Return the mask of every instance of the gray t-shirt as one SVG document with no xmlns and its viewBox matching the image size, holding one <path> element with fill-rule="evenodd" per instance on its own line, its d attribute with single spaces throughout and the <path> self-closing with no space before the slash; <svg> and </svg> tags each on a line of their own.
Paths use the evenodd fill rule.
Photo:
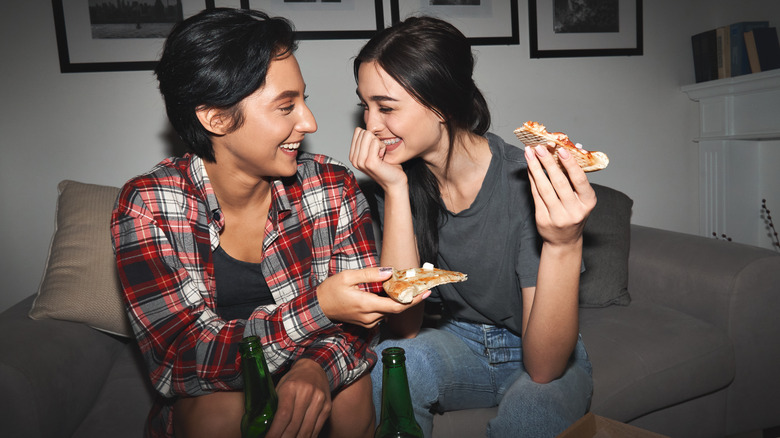
<svg viewBox="0 0 780 438">
<path fill-rule="evenodd" d="M 534 220 L 534 209 L 523 150 L 506 143 L 498 136 L 489 133 L 485 135 L 489 142 L 492 158 L 480 191 L 471 207 L 456 214 L 448 213 L 446 221 L 439 229 L 439 253 L 434 265 L 439 268 L 464 272 L 469 276 L 466 282 L 443 285 L 433 289 L 429 302 L 441 301 L 445 312 L 456 319 L 506 327 L 520 335 L 522 326 L 522 287 L 535 286 L 542 244 Z M 384 216 L 382 198 L 379 198 L 380 217 Z"/>
<path fill-rule="evenodd" d="M 442 299 L 445 312 L 457 319 L 506 327 L 519 334 L 522 327 L 522 287 L 535 286 L 540 258 L 541 242 L 534 220 L 534 209 L 523 150 L 505 143 L 498 135 L 486 134 L 493 156 L 481 188 L 471 206 L 457 214 L 448 213 L 446 222 L 440 227 L 437 267 L 466 273 L 469 279 L 465 282 L 444 285 L 434 288 L 432 297 Z"/>
</svg>

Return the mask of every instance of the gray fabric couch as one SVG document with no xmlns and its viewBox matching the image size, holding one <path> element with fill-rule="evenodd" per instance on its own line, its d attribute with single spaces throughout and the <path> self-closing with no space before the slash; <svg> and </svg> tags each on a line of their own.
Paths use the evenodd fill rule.
<svg viewBox="0 0 780 438">
<path fill-rule="evenodd" d="M 581 331 L 594 367 L 594 391 L 591 409 L 596 414 L 674 437 L 717 437 L 780 425 L 780 381 L 777 377 L 780 349 L 780 254 L 769 250 L 635 225 L 625 226 L 631 242 L 616 242 L 627 250 L 627 278 L 616 300 L 600 305 L 582 304 Z M 4 437 L 140 437 L 153 395 L 137 348 L 131 340 L 100 324 L 70 316 L 36 314 L 37 321 L 29 317 L 35 294 L 0 314 L 0 434 Z M 484 425 L 495 413 L 495 408 L 450 412 L 435 418 L 435 437 L 484 437 Z M 614 216 L 616 197 L 607 189 L 599 188 L 600 222 Z M 110 266 L 110 260 L 85 261 L 86 273 L 76 277 L 94 276 L 93 270 Z M 53 247 L 46 268 L 46 276 L 53 275 L 58 254 Z M 58 232 L 68 229 L 62 217 L 66 206 L 58 205 Z M 79 302 L 77 308 L 90 307 L 90 302 Z M 94 209 L 111 208 L 91 202 Z M 620 277 L 619 268 L 606 267 Z M 63 205 L 64 185 L 58 202 Z M 105 210 L 97 220 L 102 224 Z"/>
</svg>

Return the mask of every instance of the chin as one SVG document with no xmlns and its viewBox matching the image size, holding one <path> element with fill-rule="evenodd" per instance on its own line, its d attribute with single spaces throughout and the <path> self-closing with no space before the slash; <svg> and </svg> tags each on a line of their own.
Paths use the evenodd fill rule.
<svg viewBox="0 0 780 438">
<path fill-rule="evenodd" d="M 396 150 L 389 153 L 386 153 L 383 159 L 384 162 L 390 164 L 395 165 L 399 165 L 414 157 L 406 157 L 402 154 L 400 150 Z"/>
</svg>

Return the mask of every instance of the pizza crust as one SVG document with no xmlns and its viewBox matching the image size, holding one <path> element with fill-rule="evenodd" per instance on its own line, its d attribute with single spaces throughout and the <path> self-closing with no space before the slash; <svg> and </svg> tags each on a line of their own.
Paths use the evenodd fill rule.
<svg viewBox="0 0 780 438">
<path fill-rule="evenodd" d="M 388 296 L 401 303 L 407 303 L 411 302 L 413 298 L 436 286 L 449 283 L 467 281 L 467 275 L 459 272 L 444 270 L 432 267 L 428 264 L 423 268 L 414 268 L 402 270 L 394 270 L 393 276 L 388 280 L 383 283 L 383 287 Z"/>
</svg>

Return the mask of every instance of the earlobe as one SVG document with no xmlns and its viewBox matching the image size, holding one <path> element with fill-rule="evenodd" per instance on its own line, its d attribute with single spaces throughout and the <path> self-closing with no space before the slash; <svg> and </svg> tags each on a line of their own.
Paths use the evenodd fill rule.
<svg viewBox="0 0 780 438">
<path fill-rule="evenodd" d="M 216 135 L 224 135 L 226 132 L 225 123 L 222 112 L 215 108 L 202 106 L 195 109 L 196 115 L 202 126 L 208 131 Z"/>
</svg>

